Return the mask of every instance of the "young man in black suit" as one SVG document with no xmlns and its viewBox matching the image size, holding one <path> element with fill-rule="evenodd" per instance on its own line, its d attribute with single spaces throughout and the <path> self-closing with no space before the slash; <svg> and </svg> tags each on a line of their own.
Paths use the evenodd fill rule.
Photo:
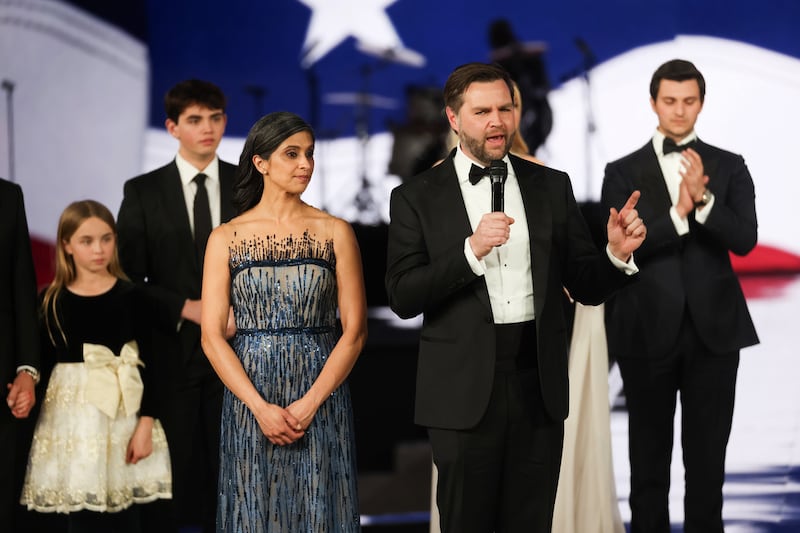
<svg viewBox="0 0 800 533">
<path fill-rule="evenodd" d="M 0 311 L 0 383 L 7 408 L 0 408 L 0 458 L 2 462 L 0 478 L 0 524 L 15 532 L 15 517 L 21 509 L 19 502 L 20 491 L 27 462 L 27 449 L 30 444 L 30 434 L 21 425 L 21 420 L 28 416 L 36 401 L 35 386 L 39 379 L 40 361 L 35 269 L 33 263 L 22 189 L 14 183 L 0 179 L 0 251 Z"/>
<path fill-rule="evenodd" d="M 393 190 L 391 194 L 386 283 L 391 309 L 402 318 L 425 315 L 419 344 L 415 422 L 427 427 L 438 472 L 437 501 L 443 533 L 550 532 L 561 455 L 564 421 L 568 411 L 567 338 L 563 302 L 564 286 L 577 301 L 596 305 L 633 278 L 632 254 L 645 237 L 645 227 L 634 209 L 639 192 L 633 192 L 619 212 L 611 210 L 607 226 L 609 243 L 605 251 L 598 250 L 580 213 L 566 174 L 508 154 L 515 132 L 512 82 L 507 72 L 497 65 L 471 63 L 455 69 L 444 86 L 445 110 L 451 127 L 459 135 L 459 144 L 442 163 L 414 177 Z M 492 211 L 490 181 L 482 178 L 490 166 L 506 168 L 503 210 Z"/>
<path fill-rule="evenodd" d="M 685 473 L 684 532 L 722 533 L 722 491 L 726 448 L 731 428 L 740 349 L 759 342 L 740 285 L 731 265 L 729 254 L 745 255 L 755 247 L 757 239 L 754 184 L 742 157 L 699 141 L 694 126 L 704 102 L 705 80 L 697 68 L 688 61 L 676 59 L 662 64 L 653 74 L 650 87 L 651 105 L 659 120 L 653 138 L 638 150 L 606 166 L 601 202 L 606 206 L 620 205 L 632 190 L 640 190 L 639 213 L 648 223 L 648 237 L 637 254 L 641 281 L 617 293 L 607 304 L 607 333 L 610 353 L 617 359 L 622 376 L 629 418 L 631 533 L 670 532 L 668 502 L 676 396 L 680 393 L 682 409 L 682 442 Z"/>
<path fill-rule="evenodd" d="M 165 330 L 155 332 L 155 346 L 158 352 L 156 372 L 162 407 L 162 420 L 171 454 L 173 471 L 173 512 L 167 528 L 174 531 L 177 526 L 202 524 L 205 531 L 214 531 L 219 453 L 219 429 L 223 386 L 200 347 L 200 299 L 204 248 L 211 228 L 233 217 L 232 184 L 236 166 L 219 160 L 216 152 L 226 126 L 226 98 L 218 87 L 206 81 L 187 80 L 170 89 L 165 98 L 166 130 L 180 142 L 176 158 L 165 166 L 127 181 L 118 217 L 119 251 L 124 271 L 135 281 L 144 284 L 161 311 L 160 322 L 166 325 Z"/>
</svg>

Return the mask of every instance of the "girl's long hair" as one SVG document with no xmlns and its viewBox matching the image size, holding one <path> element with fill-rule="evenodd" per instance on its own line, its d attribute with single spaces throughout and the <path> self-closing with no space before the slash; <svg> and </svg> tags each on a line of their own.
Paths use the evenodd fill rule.
<svg viewBox="0 0 800 533">
<path fill-rule="evenodd" d="M 63 211 L 59 220 L 56 240 L 55 261 L 55 277 L 45 291 L 42 302 L 42 309 L 45 325 L 51 341 L 55 346 L 55 338 L 54 331 L 58 332 L 62 340 L 66 343 L 66 338 L 57 312 L 57 303 L 62 290 L 77 279 L 77 272 L 73 257 L 65 251 L 65 246 L 83 222 L 90 218 L 95 217 L 108 224 L 114 234 L 115 244 L 113 253 L 108 266 L 109 272 L 116 277 L 122 279 L 128 280 L 120 264 L 116 243 L 117 233 L 115 220 L 112 214 L 106 206 L 94 200 L 87 199 L 71 203 Z"/>
</svg>

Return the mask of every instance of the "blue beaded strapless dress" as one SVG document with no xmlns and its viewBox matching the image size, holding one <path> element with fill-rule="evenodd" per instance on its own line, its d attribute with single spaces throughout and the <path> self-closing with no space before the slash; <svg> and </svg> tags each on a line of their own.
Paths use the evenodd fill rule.
<svg viewBox="0 0 800 533">
<path fill-rule="evenodd" d="M 286 446 L 273 445 L 264 435 L 251 411 L 226 388 L 224 396 L 221 427 L 220 472 L 217 532 L 294 533 L 360 532 L 351 398 L 345 382 L 321 405 L 306 433 L 299 441 Z M 332 240 L 319 241 L 307 234 L 279 239 L 269 237 L 233 242 L 230 246 L 231 296 L 238 331 L 231 344 L 251 381 L 267 401 L 284 407 L 303 396 L 317 377 L 339 337 L 337 315 L 337 290 Z"/>
</svg>

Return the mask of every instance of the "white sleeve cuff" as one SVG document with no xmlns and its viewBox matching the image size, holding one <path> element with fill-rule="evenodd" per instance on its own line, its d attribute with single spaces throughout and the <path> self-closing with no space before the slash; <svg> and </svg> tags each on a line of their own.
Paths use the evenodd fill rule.
<svg viewBox="0 0 800 533">
<path fill-rule="evenodd" d="M 469 243 L 469 237 L 467 237 L 464 242 L 464 254 L 473 273 L 479 276 L 485 275 L 485 267 L 482 261 L 477 258 L 474 253 Z"/>
<path fill-rule="evenodd" d="M 614 266 L 623 272 L 627 275 L 632 275 L 638 273 L 639 269 L 634 260 L 633 253 L 628 262 L 624 262 L 617 258 L 611 253 L 609 245 L 606 245 L 606 251 L 607 255 Z"/>
</svg>

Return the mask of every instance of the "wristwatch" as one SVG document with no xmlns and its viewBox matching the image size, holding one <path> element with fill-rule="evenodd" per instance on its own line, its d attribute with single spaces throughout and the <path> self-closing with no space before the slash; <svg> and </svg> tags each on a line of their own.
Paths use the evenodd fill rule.
<svg viewBox="0 0 800 533">
<path fill-rule="evenodd" d="M 700 200 L 695 202 L 695 207 L 701 207 L 706 205 L 711 202 L 713 198 L 713 194 L 709 189 L 705 189 Z"/>
</svg>

